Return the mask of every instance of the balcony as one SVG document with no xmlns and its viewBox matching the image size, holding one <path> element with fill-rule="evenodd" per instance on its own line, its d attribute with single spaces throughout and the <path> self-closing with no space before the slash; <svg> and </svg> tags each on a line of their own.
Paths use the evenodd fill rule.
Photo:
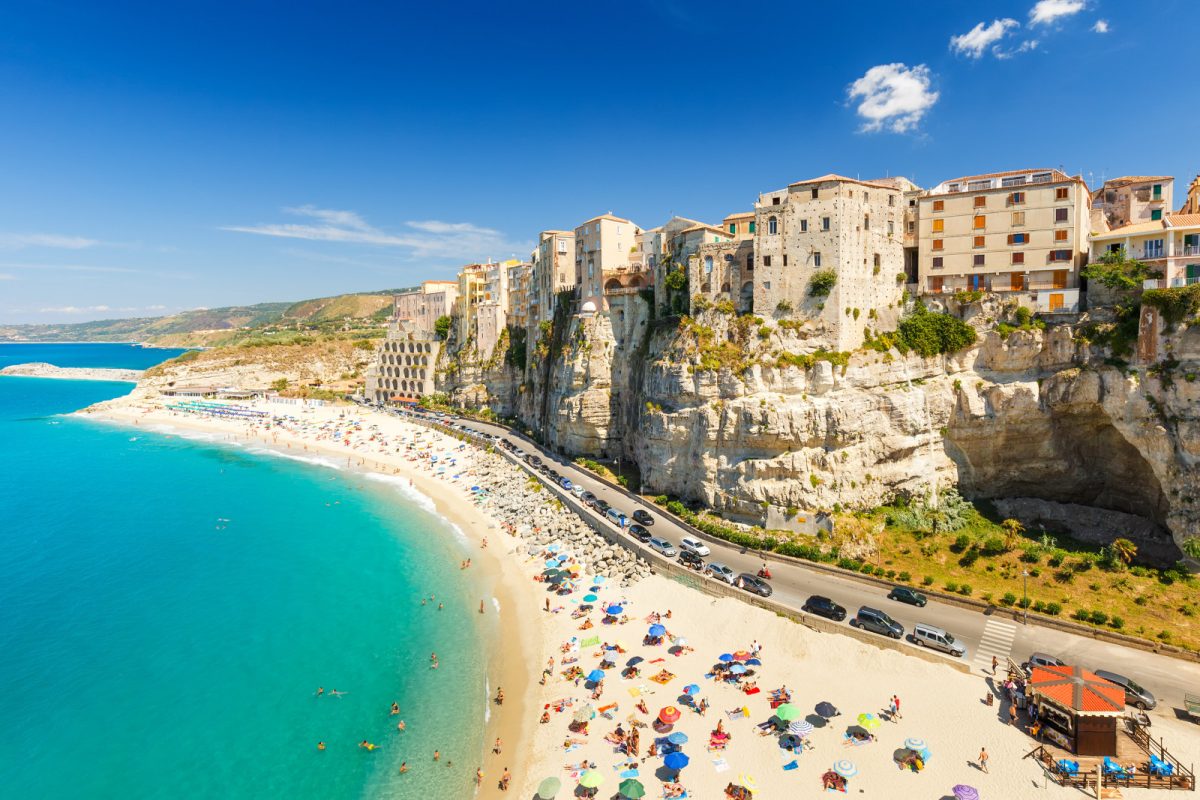
<svg viewBox="0 0 1200 800">
<path fill-rule="evenodd" d="M 1176 254 L 1182 256 L 1200 256 L 1200 245 L 1185 245 L 1177 249 Z"/>
<path fill-rule="evenodd" d="M 1166 258 L 1166 250 L 1162 247 L 1153 248 L 1149 247 L 1144 247 L 1140 254 L 1135 257 L 1141 260 L 1156 260 Z"/>
</svg>

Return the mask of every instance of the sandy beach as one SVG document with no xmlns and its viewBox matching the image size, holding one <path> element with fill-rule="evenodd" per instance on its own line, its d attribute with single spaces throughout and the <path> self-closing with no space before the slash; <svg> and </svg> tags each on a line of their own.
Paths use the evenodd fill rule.
<svg viewBox="0 0 1200 800">
<path fill-rule="evenodd" d="M 985 798 L 1077 795 L 1046 780 L 1034 760 L 1022 758 L 1036 746 L 1023 727 L 1008 725 L 1005 703 L 984 703 L 993 681 L 834 634 L 822 633 L 729 598 L 718 599 L 656 574 L 624 588 L 615 579 L 593 581 L 577 539 L 557 536 L 558 521 L 545 525 L 545 497 L 527 488 L 527 475 L 498 455 L 463 449 L 455 469 L 440 473 L 429 459 L 412 453 L 456 450 L 461 442 L 392 416 L 349 406 L 301 407 L 264 403 L 243 406 L 298 419 L 291 427 L 246 419 L 216 419 L 166 410 L 157 400 L 130 396 L 88 410 L 89 415 L 150 429 L 202 431 L 217 438 L 253 439 L 275 448 L 334 458 L 352 467 L 412 479 L 413 487 L 433 499 L 438 511 L 480 545 L 476 566 L 496 588 L 502 639 L 488 683 L 504 688 L 504 705 L 492 704 L 480 796 L 533 797 L 544 778 L 560 779 L 559 797 L 573 796 L 580 780 L 599 784 L 598 797 L 613 797 L 624 779 L 641 781 L 648 797 L 659 797 L 679 786 L 689 797 L 721 798 L 728 783 L 754 787 L 756 798 L 820 794 L 823 778 L 840 761 L 849 793 L 900 800 L 949 797 L 956 784 L 970 784 Z M 1189 723 L 1161 718 L 1152 730 L 1185 765 L 1200 755 L 1200 738 Z M 773 692 L 789 692 L 796 739 L 782 741 L 762 729 L 776 712 Z M 565 570 L 580 562 L 574 591 L 560 592 L 542 580 L 549 559 L 560 560 Z M 895 751 L 918 743 L 927 756 L 919 772 L 897 765 Z M 680 749 L 689 762 L 681 770 L 668 769 L 662 752 Z M 354 433 L 333 440 L 330 429 L 346 429 L 345 419 L 359 420 Z M 870 736 L 861 743 L 847 736 L 848 728 L 861 723 Z M 841 714 L 826 719 L 815 712 L 819 702 L 834 705 Z M 514 777 L 507 793 L 496 782 L 506 767 Z M 1121 789 L 1124 797 L 1148 796 L 1150 789 Z M 472 480 L 490 490 L 487 497 L 472 496 Z M 730 675 L 713 674 L 716 666 L 736 666 Z M 604 673 L 600 684 L 586 678 L 596 668 Z M 502 755 L 491 754 L 491 742 L 501 738 Z M 658 638 L 648 637 L 655 623 L 666 628 Z M 986 772 L 978 764 L 983 748 L 988 755 Z M 900 713 L 891 711 L 893 696 L 900 700 Z"/>
</svg>

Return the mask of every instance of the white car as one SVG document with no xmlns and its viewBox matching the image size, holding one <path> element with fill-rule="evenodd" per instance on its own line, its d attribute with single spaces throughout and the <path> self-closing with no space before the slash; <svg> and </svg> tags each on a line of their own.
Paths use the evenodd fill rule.
<svg viewBox="0 0 1200 800">
<path fill-rule="evenodd" d="M 578 483 L 573 486 L 572 492 L 577 498 L 581 498 L 585 491 L 584 487 Z"/>
<path fill-rule="evenodd" d="M 680 542 L 680 550 L 689 551 L 701 557 L 706 557 L 710 555 L 711 551 L 703 542 L 696 538 L 692 537 L 683 537 Z"/>
<path fill-rule="evenodd" d="M 668 540 L 658 537 L 652 537 L 648 543 L 650 548 L 669 558 L 675 557 L 677 552 L 673 545 Z"/>
<path fill-rule="evenodd" d="M 715 562 L 711 562 L 706 566 L 705 573 L 716 579 L 727 583 L 733 585 L 736 579 L 736 575 L 732 569 L 722 564 Z"/>
</svg>

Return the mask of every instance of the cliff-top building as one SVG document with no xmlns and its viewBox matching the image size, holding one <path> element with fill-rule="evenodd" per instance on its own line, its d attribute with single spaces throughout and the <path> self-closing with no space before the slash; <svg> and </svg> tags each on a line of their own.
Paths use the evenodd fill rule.
<svg viewBox="0 0 1200 800">
<path fill-rule="evenodd" d="M 637 260 L 638 235 L 642 230 L 631 221 L 608 213 L 590 219 L 574 229 L 576 277 L 580 290 L 581 309 L 586 308 L 597 311 L 605 309 L 603 293 L 604 271 L 627 265 L 633 260 Z"/>
<path fill-rule="evenodd" d="M 374 363 L 368 368 L 365 384 L 366 397 L 371 401 L 384 404 L 395 403 L 415 403 L 421 396 L 434 393 L 434 366 L 438 357 L 441 345 L 433 332 L 422 330 L 409 320 L 395 318 L 389 323 L 385 338 L 377 349 Z"/>
<path fill-rule="evenodd" d="M 433 333 L 436 320 L 440 317 L 450 315 L 459 290 L 457 281 L 430 280 L 422 282 L 419 287 L 398 293 L 394 299 L 394 318 L 409 321 L 415 330 Z"/>
<path fill-rule="evenodd" d="M 1091 261 L 1098 261 L 1111 251 L 1124 251 L 1127 257 L 1138 260 L 1163 274 L 1161 278 L 1147 280 L 1144 288 L 1159 288 L 1178 287 L 1200 282 L 1200 213 L 1188 214 L 1168 214 L 1155 220 L 1134 223 L 1091 235 Z"/>
<path fill-rule="evenodd" d="M 578 285 L 575 262 L 575 237 L 573 232 L 549 230 L 541 232 L 537 247 L 531 255 L 531 268 L 528 295 L 529 312 L 527 322 L 527 327 L 536 327 L 540 322 L 552 320 L 560 292 L 574 288 Z"/>
<path fill-rule="evenodd" d="M 919 200 L 919 291 L 933 293 L 973 290 L 1025 293 L 1040 312 L 1078 311 L 1079 271 L 1087 254 L 1091 194 L 1082 178 L 1051 169 L 1031 169 L 973 175 L 942 182 L 925 193 Z"/>
<path fill-rule="evenodd" d="M 1126 176 L 1108 180 L 1091 194 L 1091 229 L 1097 233 L 1129 225 L 1162 220 L 1165 214 L 1170 213 L 1173 207 L 1173 179 L 1169 176 Z"/>
</svg>

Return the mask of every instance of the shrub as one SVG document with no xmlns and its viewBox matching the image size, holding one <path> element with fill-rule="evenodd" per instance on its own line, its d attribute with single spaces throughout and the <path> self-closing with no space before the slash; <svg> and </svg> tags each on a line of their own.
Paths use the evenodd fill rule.
<svg viewBox="0 0 1200 800">
<path fill-rule="evenodd" d="M 868 575 L 873 574 L 874 570 L 874 566 L 869 564 L 863 564 L 860 569 L 860 573 L 861 572 Z"/>
<path fill-rule="evenodd" d="M 1045 608 L 1047 614 L 1058 616 L 1062 610 L 1062 604 L 1055 602 L 1048 602 Z"/>
<path fill-rule="evenodd" d="M 1098 610 L 1094 610 L 1089 616 L 1091 622 L 1098 625 L 1104 625 L 1108 620 L 1108 616 L 1105 612 Z"/>
<path fill-rule="evenodd" d="M 954 542 L 953 548 L 955 552 L 963 552 L 971 545 L 971 539 L 969 535 L 964 533 L 957 536 Z"/>
<path fill-rule="evenodd" d="M 1146 290 L 1142 295 L 1142 303 L 1156 308 L 1160 311 L 1167 330 L 1171 330 L 1181 322 L 1194 316 L 1200 309 L 1200 284 L 1192 284 L 1188 286 Z"/>
<path fill-rule="evenodd" d="M 809 283 L 809 294 L 813 297 L 825 297 L 829 295 L 837 280 L 837 273 L 829 268 L 828 270 L 820 270 L 813 274 Z"/>
<path fill-rule="evenodd" d="M 1036 612 L 1045 612 L 1045 603 L 1040 600 L 1035 600 L 1032 605 L 1032 609 Z"/>
<path fill-rule="evenodd" d="M 1125 627 L 1125 622 L 1123 618 L 1119 616 L 1114 615 L 1111 619 L 1110 623 L 1113 628 L 1119 630 Z"/>
<path fill-rule="evenodd" d="M 893 580 L 896 575 L 896 571 L 893 569 L 887 569 L 885 577 L 889 580 Z"/>
<path fill-rule="evenodd" d="M 970 596 L 973 591 L 973 587 L 969 584 L 962 584 L 958 590 L 960 594 L 966 596 Z"/>
<path fill-rule="evenodd" d="M 982 549 L 985 554 L 992 555 L 1003 554 L 1006 550 L 1004 539 L 998 536 L 990 536 L 982 543 Z"/>
<path fill-rule="evenodd" d="M 1001 597 L 1000 601 L 1002 605 L 1010 607 L 1016 603 L 1017 599 L 1015 594 L 1011 592 L 1007 592 Z"/>
<path fill-rule="evenodd" d="M 1040 555 L 1036 549 L 1029 548 L 1022 551 L 1020 559 L 1023 562 L 1031 564 L 1037 564 L 1040 560 Z"/>
<path fill-rule="evenodd" d="M 955 582 L 947 582 L 944 587 L 945 591 L 950 593 L 954 593 L 958 591 L 958 584 Z"/>
<path fill-rule="evenodd" d="M 790 313 L 793 309 L 792 305 L 789 301 L 783 300 L 778 302 L 776 307 L 776 311 L 780 313 Z"/>
<path fill-rule="evenodd" d="M 902 582 L 911 582 L 911 574 L 907 571 L 901 571 L 898 575 L 898 579 Z"/>
<path fill-rule="evenodd" d="M 971 567 L 980 558 L 980 552 L 978 549 L 972 548 L 962 555 L 958 562 L 960 566 L 967 567 Z"/>
<path fill-rule="evenodd" d="M 653 501 L 656 505 L 663 506 L 667 505 L 668 501 L 668 497 L 664 494 L 663 495 L 659 495 L 653 498 Z"/>
<path fill-rule="evenodd" d="M 437 318 L 434 324 L 436 338 L 440 341 L 444 341 L 447 339 L 452 321 L 450 316 L 443 315 Z"/>
<path fill-rule="evenodd" d="M 680 501 L 669 501 L 666 506 L 667 511 L 677 516 L 683 517 L 687 510 Z"/>
<path fill-rule="evenodd" d="M 922 304 L 918 303 L 912 312 L 898 326 L 899 337 L 908 348 L 925 357 L 954 352 L 971 345 L 976 341 L 977 335 L 974 328 L 949 314 L 928 312 Z"/>
<path fill-rule="evenodd" d="M 930 586 L 934 584 L 935 580 L 933 576 L 927 575 L 922 578 L 922 586 Z"/>
<path fill-rule="evenodd" d="M 1027 597 L 1023 597 L 1018 603 L 1019 607 L 1025 609 L 1029 608 L 1032 604 L 1031 599 Z"/>
<path fill-rule="evenodd" d="M 1075 610 L 1072 615 L 1072 618 L 1078 621 L 1087 621 L 1090 617 L 1090 612 L 1085 609 L 1081 608 Z"/>
<path fill-rule="evenodd" d="M 1055 549 L 1048 559 L 1048 565 L 1051 567 L 1056 568 L 1060 567 L 1065 559 L 1066 555 L 1064 551 Z"/>
</svg>

